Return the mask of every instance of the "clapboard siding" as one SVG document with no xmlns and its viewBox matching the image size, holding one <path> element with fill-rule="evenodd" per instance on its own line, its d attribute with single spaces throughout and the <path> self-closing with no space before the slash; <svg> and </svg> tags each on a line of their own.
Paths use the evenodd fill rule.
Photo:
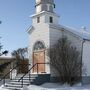
<svg viewBox="0 0 90 90">
<path fill-rule="evenodd" d="M 32 17 L 32 23 L 33 25 L 38 25 L 39 23 L 43 24 L 41 23 L 45 23 L 45 15 L 40 14 L 40 15 L 37 16 L 40 17 L 40 22 L 37 24 L 37 17 Z"/>
<path fill-rule="evenodd" d="M 73 46 L 75 46 L 80 53 L 81 53 L 82 49 L 82 43 L 83 39 L 76 35 L 68 31 L 64 31 L 63 35 L 64 34 L 66 36 Z"/>
<path fill-rule="evenodd" d="M 50 36 L 49 35 L 50 39 L 50 46 L 54 45 L 57 41 L 59 39 L 63 37 L 61 36 L 66 36 L 73 46 L 75 46 L 80 53 L 80 57 L 82 53 L 81 54 L 82 50 L 82 42 L 83 40 L 81 38 L 74 34 L 66 30 L 65 31 L 61 31 L 63 30 L 61 29 L 50 28 L 49 34 Z M 52 67 L 50 67 L 50 72 L 52 77 L 58 76 L 58 74 L 54 68 Z"/>
<path fill-rule="evenodd" d="M 59 17 L 55 15 L 54 15 L 51 13 L 45 13 L 45 23 L 50 23 L 50 22 L 49 18 L 52 17 L 53 17 L 53 24 L 59 25 L 58 24 L 59 18 L 58 20 Z"/>
<path fill-rule="evenodd" d="M 57 41 L 58 39 L 62 37 L 62 32 L 61 31 L 56 29 L 50 28 L 49 34 L 50 40 L 50 46 L 54 45 Z"/>
<path fill-rule="evenodd" d="M 83 45 L 83 58 L 84 66 L 86 69 L 86 75 L 89 76 L 90 76 L 90 41 L 85 41 Z"/>
<path fill-rule="evenodd" d="M 56 44 L 57 40 L 62 37 L 62 31 L 57 29 L 51 28 L 49 30 L 50 43 L 50 47 L 52 47 L 52 45 Z M 55 70 L 55 68 L 51 66 L 50 67 L 51 78 L 52 77 L 58 76 L 57 70 Z"/>
</svg>

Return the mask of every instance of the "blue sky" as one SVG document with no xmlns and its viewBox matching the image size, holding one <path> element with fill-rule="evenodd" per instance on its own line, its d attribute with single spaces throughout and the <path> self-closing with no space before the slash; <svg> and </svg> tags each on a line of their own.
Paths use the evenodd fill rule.
<svg viewBox="0 0 90 90">
<path fill-rule="evenodd" d="M 35 13 L 35 7 L 34 9 L 35 0 L 0 0 L 0 19 L 2 22 L 2 24 L 0 24 L 0 36 L 2 37 L 1 42 L 4 46 L 3 45 L 3 50 L 7 49 L 8 50 L 11 52 L 12 51 L 17 49 L 21 47 L 25 47 L 28 46 L 28 33 L 25 31 L 27 30 L 30 25 L 31 27 L 31 18 L 29 16 Z M 59 16 L 60 14 L 60 18 L 59 22 L 60 24 L 76 28 L 80 29 L 82 26 L 86 26 L 89 31 L 90 29 L 90 0 L 55 0 L 56 7 L 55 11 Z"/>
</svg>

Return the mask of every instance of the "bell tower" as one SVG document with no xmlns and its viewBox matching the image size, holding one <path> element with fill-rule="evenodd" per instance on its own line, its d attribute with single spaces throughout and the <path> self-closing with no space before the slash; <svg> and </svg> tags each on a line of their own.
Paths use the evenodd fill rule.
<svg viewBox="0 0 90 90">
<path fill-rule="evenodd" d="M 32 26 L 28 29 L 30 46 L 29 47 L 29 52 L 30 62 L 33 66 L 36 63 L 41 63 L 39 62 L 47 63 L 49 62 L 48 57 L 47 59 L 46 52 L 47 48 L 51 46 L 58 37 L 60 37 L 59 34 L 58 25 L 59 27 L 59 17 L 54 11 L 55 6 L 54 1 L 55 0 L 33 0 L 35 1 L 35 5 L 34 10 L 35 8 L 35 12 L 32 16 L 31 14 L 32 24 Z M 50 71 L 50 66 L 48 65 L 41 65 L 43 69 L 43 71 L 41 71 L 41 73 L 44 72 L 49 74 L 51 70 Z M 41 43 L 42 45 L 43 43 L 44 47 L 43 49 L 40 44 Z M 36 43 L 39 44 L 37 46 Z M 34 58 L 38 58 L 37 60 Z M 36 42 L 41 42 L 39 43 L 38 43 Z M 60 34 L 61 36 L 61 31 Z M 37 68 L 40 69 L 42 68 Z M 40 56 L 37 56 L 38 55 Z"/>
<path fill-rule="evenodd" d="M 36 0 L 36 4 L 35 5 L 36 9 L 36 13 L 41 13 L 39 12 L 45 11 L 52 12 L 52 14 L 55 7 L 54 0 Z"/>
<path fill-rule="evenodd" d="M 37 25 L 42 24 L 46 24 L 44 23 L 51 24 L 60 24 L 58 23 L 59 17 L 54 11 L 55 6 L 54 1 L 55 0 L 35 0 L 35 14 L 32 15 L 31 18 L 32 16 L 32 21 L 33 25 L 35 25 L 39 24 Z"/>
</svg>

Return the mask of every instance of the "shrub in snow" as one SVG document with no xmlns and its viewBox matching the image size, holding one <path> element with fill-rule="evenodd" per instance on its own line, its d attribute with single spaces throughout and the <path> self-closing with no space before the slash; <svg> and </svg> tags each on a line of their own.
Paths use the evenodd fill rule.
<svg viewBox="0 0 90 90">
<path fill-rule="evenodd" d="M 48 50 L 47 56 L 48 55 L 50 59 L 50 63 L 53 68 L 54 66 L 55 71 L 56 69 L 59 75 L 59 79 L 61 83 L 67 83 L 71 85 L 75 84 L 76 83 L 81 80 L 81 72 L 82 74 L 81 69 L 82 71 L 81 67 L 82 69 L 82 63 L 81 59 L 80 54 L 76 47 L 72 45 L 72 44 L 66 37 L 62 37 L 64 38 L 59 39 L 56 44 L 55 44 L 50 48 Z"/>
</svg>

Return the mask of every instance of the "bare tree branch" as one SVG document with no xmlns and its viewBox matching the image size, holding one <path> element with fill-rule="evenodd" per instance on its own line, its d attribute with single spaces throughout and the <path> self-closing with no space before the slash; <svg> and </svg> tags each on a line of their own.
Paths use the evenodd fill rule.
<svg viewBox="0 0 90 90">
<path fill-rule="evenodd" d="M 71 85 L 75 83 L 81 79 L 81 70 L 82 66 L 81 62 L 82 62 L 80 57 L 80 53 L 77 49 L 76 47 L 71 45 L 71 41 L 70 43 L 66 37 L 62 37 L 64 38 L 59 39 L 56 44 L 55 44 L 50 48 L 48 50 L 48 57 L 49 55 L 51 65 L 56 69 L 59 74 L 60 80 L 62 83 L 67 83 Z"/>
</svg>

